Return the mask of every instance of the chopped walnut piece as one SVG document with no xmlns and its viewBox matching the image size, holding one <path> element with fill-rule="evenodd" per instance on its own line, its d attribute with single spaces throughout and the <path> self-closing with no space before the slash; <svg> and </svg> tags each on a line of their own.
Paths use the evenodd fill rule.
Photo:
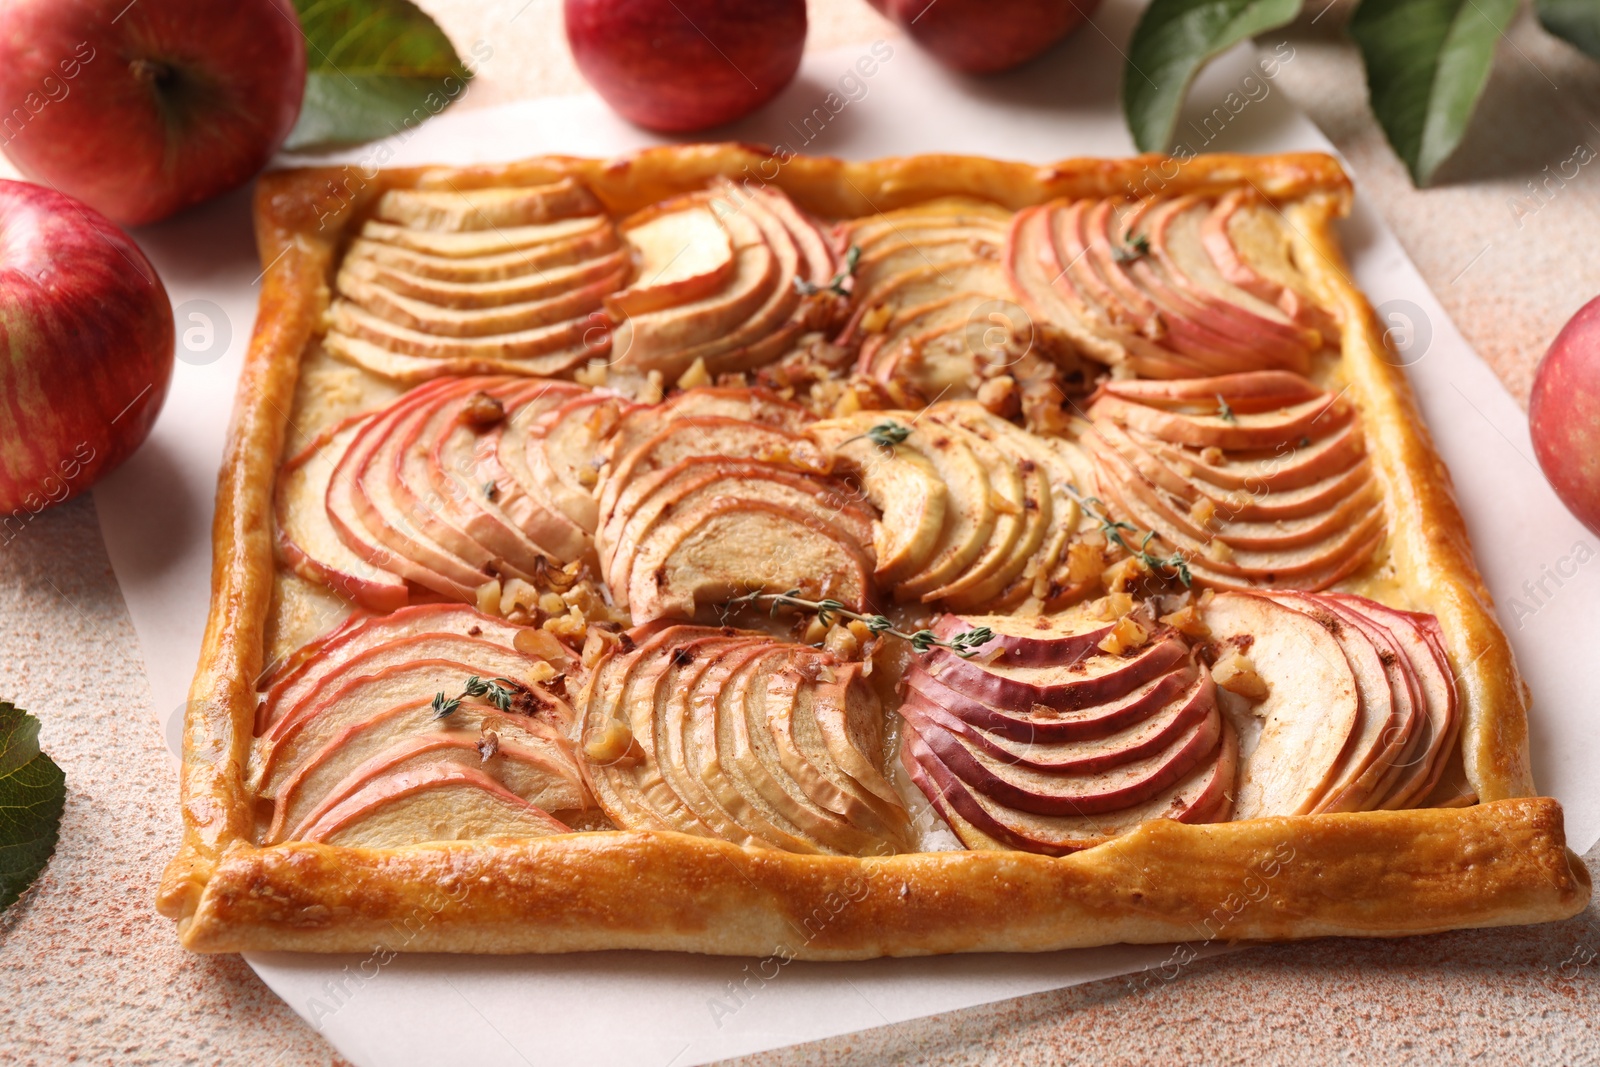
<svg viewBox="0 0 1600 1067">
<path fill-rule="evenodd" d="M 1110 634 L 1099 642 L 1097 647 L 1108 654 L 1117 655 L 1142 647 L 1149 641 L 1150 631 L 1131 615 L 1123 615 L 1116 623 Z"/>
<path fill-rule="evenodd" d="M 660 402 L 664 395 L 664 379 L 662 373 L 658 370 L 650 370 L 647 375 L 645 382 L 639 389 L 635 399 L 642 404 L 655 404 Z"/>
<path fill-rule="evenodd" d="M 1130 585 L 1151 574 L 1150 568 L 1142 557 L 1135 556 L 1125 558 L 1105 569 L 1101 575 L 1101 580 L 1108 592 L 1115 593 L 1126 593 Z"/>
<path fill-rule="evenodd" d="M 1213 446 L 1209 446 L 1201 450 L 1201 457 L 1202 461 L 1211 466 L 1217 466 L 1223 463 L 1225 459 L 1225 455 L 1219 447 Z"/>
<path fill-rule="evenodd" d="M 1021 398 L 1015 379 L 1008 375 L 1000 375 L 986 381 L 977 389 L 976 396 L 977 401 L 992 414 L 1004 418 L 1011 418 L 1021 412 Z"/>
<path fill-rule="evenodd" d="M 503 581 L 499 601 L 499 615 L 509 616 L 513 609 L 520 608 L 526 609 L 536 607 L 540 595 L 533 585 L 522 579 L 514 577 Z"/>
<path fill-rule="evenodd" d="M 1102 621 L 1114 621 L 1128 614 L 1134 607 L 1133 597 L 1123 592 L 1114 592 L 1092 602 L 1087 610 L 1091 616 Z"/>
<path fill-rule="evenodd" d="M 492 730 L 484 729 L 476 745 L 480 758 L 480 762 L 486 762 L 495 756 L 499 749 L 499 734 Z"/>
<path fill-rule="evenodd" d="M 565 615 L 554 616 L 543 622 L 543 629 L 557 637 L 567 639 L 575 642 L 584 638 L 587 630 L 587 621 L 581 609 L 574 607 Z"/>
<path fill-rule="evenodd" d="M 600 388 L 606 386 L 609 372 L 607 362 L 602 359 L 595 359 L 576 371 L 573 376 L 576 383 L 593 388 Z"/>
<path fill-rule="evenodd" d="M 1078 540 L 1069 545 L 1067 552 L 1067 577 L 1069 582 L 1075 585 L 1093 580 L 1105 570 L 1105 557 L 1102 545 L 1098 545 L 1088 540 Z"/>
<path fill-rule="evenodd" d="M 1234 558 L 1233 550 L 1229 545 L 1219 539 L 1215 539 L 1207 544 L 1205 551 L 1207 557 L 1220 562 L 1228 562 Z"/>
<path fill-rule="evenodd" d="M 1212 679 L 1219 687 L 1256 702 L 1268 696 L 1269 689 L 1266 683 L 1256 671 L 1249 657 L 1235 648 L 1227 652 L 1218 659 L 1212 669 Z"/>
<path fill-rule="evenodd" d="M 1210 636 L 1210 631 L 1197 607 L 1193 604 L 1188 604 L 1168 614 L 1160 616 L 1160 622 L 1188 636 L 1199 638 L 1206 638 Z"/>
<path fill-rule="evenodd" d="M 815 645 L 820 644 L 824 641 L 829 631 L 829 626 L 821 621 L 820 617 L 812 615 L 806 625 L 802 637 L 802 643 Z"/>
<path fill-rule="evenodd" d="M 690 366 L 676 381 L 677 388 L 685 390 L 708 384 L 712 381 L 703 357 L 697 357 Z"/>
<path fill-rule="evenodd" d="M 501 597 L 501 584 L 498 580 L 492 579 L 476 588 L 476 606 L 478 610 L 486 614 L 497 614 Z"/>
<path fill-rule="evenodd" d="M 588 757 L 598 763 L 605 765 L 625 763 L 636 763 L 645 759 L 645 754 L 629 727 L 622 722 L 613 720 L 609 722 L 585 743 L 584 750 Z"/>
<path fill-rule="evenodd" d="M 585 669 L 592 669 L 606 653 L 621 646 L 621 641 L 618 635 L 612 632 L 598 628 L 591 628 L 587 633 L 580 657 L 580 661 Z M 554 641 L 554 637 L 544 632 L 544 636 Z"/>
<path fill-rule="evenodd" d="M 1189 516 L 1198 526 L 1209 527 L 1217 519 L 1217 510 L 1215 502 L 1211 498 L 1202 496 L 1194 501 L 1189 510 Z"/>
<path fill-rule="evenodd" d="M 860 328 L 863 333 L 870 334 L 882 333 L 895 313 L 893 307 L 887 304 L 883 304 L 872 308 L 863 315 L 860 321 Z"/>
<path fill-rule="evenodd" d="M 538 657 L 552 663 L 563 664 L 570 658 L 570 652 L 555 636 L 543 630 L 529 628 L 518 631 L 513 639 L 513 646 L 518 652 Z"/>
<path fill-rule="evenodd" d="M 460 421 L 476 429 L 484 429 L 497 424 L 505 418 L 505 410 L 501 401 L 485 392 L 477 391 L 468 397 L 460 411 Z"/>
<path fill-rule="evenodd" d="M 548 661 L 533 664 L 527 671 L 524 678 L 531 683 L 541 684 L 555 678 L 558 672 Z"/>
<path fill-rule="evenodd" d="M 846 626 L 836 624 L 829 629 L 823 643 L 825 648 L 842 659 L 853 659 L 859 651 L 860 643 L 854 633 Z"/>
</svg>

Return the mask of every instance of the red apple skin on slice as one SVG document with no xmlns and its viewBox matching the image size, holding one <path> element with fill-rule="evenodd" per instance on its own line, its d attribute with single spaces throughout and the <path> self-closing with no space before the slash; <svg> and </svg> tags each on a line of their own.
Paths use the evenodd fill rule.
<svg viewBox="0 0 1600 1067">
<path fill-rule="evenodd" d="M 438 840 L 486 840 L 543 836 L 571 832 L 569 828 L 479 771 L 459 764 L 438 763 L 374 780 L 326 812 L 315 824 L 305 827 L 300 839 L 350 847 L 394 847 Z"/>
<path fill-rule="evenodd" d="M 512 648 L 518 635 L 529 630 L 463 605 L 432 604 L 404 607 L 382 616 L 353 615 L 336 629 L 300 650 L 294 661 L 280 666 L 273 676 L 264 680 L 265 694 L 259 710 L 257 733 L 261 733 L 280 718 L 280 709 L 294 705 L 328 673 L 362 653 L 388 641 L 434 633 L 460 634 Z"/>
<path fill-rule="evenodd" d="M 907 673 L 908 690 L 973 727 L 1024 744 L 1050 744 L 1092 741 L 1131 727 L 1153 715 L 1193 684 L 1196 667 L 1187 657 L 1175 667 L 1113 699 L 1073 711 L 1036 705 L 1015 709 L 998 708 L 951 689 L 923 671 Z"/>
<path fill-rule="evenodd" d="M 939 638 L 947 640 L 961 633 L 986 627 L 996 636 L 973 651 L 973 658 L 981 662 L 1033 667 L 1074 662 L 1098 653 L 1098 644 L 1110 634 L 1116 624 L 1085 616 L 1055 615 L 1018 616 L 1002 615 L 945 614 L 936 619 L 931 627 Z"/>
<path fill-rule="evenodd" d="M 1241 648 L 1267 686 L 1270 694 L 1253 709 L 1260 722 L 1259 736 L 1244 740 L 1242 771 L 1233 814 L 1240 819 L 1309 813 L 1326 794 L 1361 718 L 1360 691 L 1347 657 L 1334 636 L 1310 617 L 1268 598 L 1246 593 L 1218 593 L 1201 616 L 1219 645 Z"/>
<path fill-rule="evenodd" d="M 1313 813 L 1367 810 L 1381 800 L 1383 784 L 1392 780 L 1394 765 L 1415 738 L 1423 716 L 1412 691 L 1409 671 L 1400 665 L 1401 654 L 1388 630 L 1368 618 L 1326 597 L 1300 593 L 1278 593 L 1273 598 L 1308 615 L 1336 637 L 1351 664 L 1360 692 L 1362 710 L 1360 722 L 1335 778 Z"/>
<path fill-rule="evenodd" d="M 570 754 L 558 759 L 544 746 L 534 749 L 508 740 L 500 733 L 493 754 L 485 760 L 479 734 L 458 731 L 417 733 L 356 765 L 345 777 L 328 785 L 322 796 L 300 818 L 291 814 L 306 806 L 297 794 L 305 780 L 301 775 L 287 783 L 274 807 L 274 818 L 262 843 L 269 844 L 300 839 L 326 813 L 374 780 L 399 772 L 412 772 L 434 763 L 456 763 L 483 770 L 492 779 L 542 811 L 577 811 L 588 806 L 587 795 Z M 497 727 L 501 731 L 510 730 L 503 722 Z"/>
<path fill-rule="evenodd" d="M 1408 666 L 1415 673 L 1425 718 L 1420 746 L 1404 756 L 1399 774 L 1378 806 L 1390 810 L 1408 807 L 1429 796 L 1441 777 L 1459 736 L 1460 716 L 1456 682 L 1443 649 L 1438 622 L 1435 616 L 1398 610 L 1352 594 L 1325 594 L 1326 598 L 1383 624 L 1395 641 Z"/>
<path fill-rule="evenodd" d="M 1169 670 L 1188 654 L 1186 645 L 1175 635 L 1159 637 L 1127 657 L 1104 654 L 1070 665 L 1036 668 L 982 664 L 937 647 L 924 658 L 924 670 L 944 685 L 986 704 L 1002 708 L 1025 708 L 1040 705 L 1059 710 L 1076 710 L 1092 706 L 1120 696 Z"/>
<path fill-rule="evenodd" d="M 1188 679 L 1187 689 L 1177 683 L 1167 688 L 1177 692 L 1152 712 L 1115 731 L 1063 741 L 1052 741 L 1035 735 L 1020 739 L 980 728 L 950 710 L 933 703 L 913 689 L 899 710 L 904 717 L 925 719 L 1003 764 L 1045 771 L 1084 774 L 1106 769 L 1159 752 L 1217 708 L 1215 690 L 1207 674 L 1191 669 L 1172 674 L 1175 679 Z"/>
<path fill-rule="evenodd" d="M 286 564 L 300 576 L 344 594 L 369 611 L 392 611 L 408 603 L 411 591 L 404 578 L 349 548 L 329 521 L 325 503 L 329 481 L 342 454 L 372 416 L 361 414 L 327 429 L 279 469 L 275 498 L 276 535 L 279 551 Z"/>
<path fill-rule="evenodd" d="M 1018 761 L 994 757 L 966 739 L 926 720 L 916 726 L 920 738 L 969 789 L 1015 810 L 1041 815 L 1096 815 L 1112 813 L 1142 804 L 1180 779 L 1214 752 L 1221 737 L 1222 722 L 1208 688 L 1201 686 L 1203 711 L 1162 750 L 1107 766 L 1079 772 L 1055 769 L 1039 769 Z"/>
<path fill-rule="evenodd" d="M 710 194 L 699 192 L 658 203 L 623 220 L 620 226 L 624 238 L 632 247 L 638 268 L 635 284 L 608 297 L 607 306 L 621 318 L 704 299 L 724 287 L 733 277 L 736 261 L 731 237 L 706 202 Z"/>
<path fill-rule="evenodd" d="M 1238 747 L 1232 727 L 1225 723 L 1215 757 L 1202 763 L 1190 775 L 1143 805 L 1110 815 L 1041 816 L 1009 809 L 974 793 L 944 764 L 915 731 L 907 732 L 901 758 L 913 781 L 943 815 L 970 849 L 1013 849 L 1050 855 L 1062 855 L 1099 845 L 1152 819 L 1168 818 L 1183 822 L 1214 821 L 1228 817 L 1226 795 L 1237 777 Z"/>
</svg>

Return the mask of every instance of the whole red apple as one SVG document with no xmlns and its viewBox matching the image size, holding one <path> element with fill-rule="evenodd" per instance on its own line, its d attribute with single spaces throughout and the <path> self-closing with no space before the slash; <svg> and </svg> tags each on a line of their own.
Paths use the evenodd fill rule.
<svg viewBox="0 0 1600 1067">
<path fill-rule="evenodd" d="M 608 104 L 629 121 L 647 128 L 669 132 L 690 132 L 730 122 L 766 103 L 794 78 L 802 56 L 807 26 L 805 0 L 565 0 L 566 35 L 579 70 Z"/>
<path fill-rule="evenodd" d="M 97 211 L 52 190 L 23 182 L 0 181 L 0 532 L 0 543 L 13 539 L 42 508 L 74 496 L 123 461 L 146 437 L 165 399 L 174 359 L 174 322 L 167 294 L 153 266 L 131 239 Z"/>
<path fill-rule="evenodd" d="M 989 74 L 1011 69 L 1041 54 L 1087 19 L 1099 4 L 1099 0 L 934 0 L 870 0 L 874 7 L 901 26 L 916 41 L 949 67 L 971 74 Z"/>
<path fill-rule="evenodd" d="M 1581 308 L 1559 333 L 1538 366 L 1529 402 L 1530 430 L 1535 453 L 1548 480 L 1566 506 L 1592 531 L 1600 535 L 1600 296 Z"/>
<path fill-rule="evenodd" d="M 0 147 L 24 175 L 85 202 L 122 225 L 151 222 L 243 184 L 264 166 L 285 139 L 298 115 L 306 80 L 305 44 L 291 0 L 8 0 L 0 6 Z"/>
</svg>

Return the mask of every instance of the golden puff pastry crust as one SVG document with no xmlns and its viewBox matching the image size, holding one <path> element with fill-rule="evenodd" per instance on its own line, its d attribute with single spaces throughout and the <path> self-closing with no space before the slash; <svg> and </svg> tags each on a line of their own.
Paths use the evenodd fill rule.
<svg viewBox="0 0 1600 1067">
<path fill-rule="evenodd" d="M 753 145 L 660 147 L 612 161 L 553 156 L 500 166 L 382 170 L 347 167 L 276 172 L 260 180 L 255 209 L 264 285 L 218 483 L 211 609 L 184 730 L 183 841 L 159 888 L 158 905 L 193 951 L 350 950 L 532 952 L 643 948 L 817 960 L 972 951 L 1036 951 L 1114 943 L 1387 936 L 1568 918 L 1583 909 L 1591 892 L 1585 869 L 1566 848 L 1559 804 L 1536 795 L 1526 753 L 1528 697 L 1480 576 L 1450 481 L 1367 301 L 1350 279 L 1333 228 L 1349 206 L 1352 186 L 1333 158 L 1319 154 L 1068 161 L 1042 166 L 940 154 L 862 162 L 777 154 Z M 577 178 L 615 215 L 699 188 L 715 176 L 772 184 L 821 217 L 852 218 L 952 194 L 978 197 L 1014 209 L 1060 197 L 1224 192 L 1249 185 L 1282 210 L 1315 295 L 1343 324 L 1342 373 L 1363 424 L 1388 511 L 1381 594 L 1438 617 L 1461 692 L 1460 806 L 1188 825 L 1160 819 L 1101 846 L 1060 858 L 1013 852 L 946 852 L 863 858 L 772 853 L 674 833 L 604 832 L 368 850 L 296 842 L 261 848 L 251 842 L 257 804 L 245 777 L 274 594 L 274 481 L 299 393 L 302 360 L 324 328 L 333 270 L 351 228 L 389 188 L 456 189 Z"/>
</svg>

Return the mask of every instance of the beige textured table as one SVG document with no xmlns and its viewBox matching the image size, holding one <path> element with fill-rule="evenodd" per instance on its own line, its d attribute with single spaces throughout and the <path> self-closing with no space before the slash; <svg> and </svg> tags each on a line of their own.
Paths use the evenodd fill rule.
<svg viewBox="0 0 1600 1067">
<path fill-rule="evenodd" d="M 340 1063 L 336 1054 L 236 958 L 184 954 L 151 903 L 155 882 L 177 839 L 174 782 L 164 742 L 147 719 L 148 692 L 135 635 L 106 557 L 89 499 L 44 514 L 0 551 L 0 692 L 43 719 L 43 745 L 66 770 L 69 794 L 58 853 L 32 892 L 0 920 L 0 1064 Z M 1120 978 L 925 1019 L 754 1057 L 764 1063 L 1333 1062 L 1600 1063 L 1600 912 L 1586 915 L 1562 924 L 1381 942 L 1333 941 L 1268 947 L 1197 964 L 1141 993 Z M 1486 102 L 1439 188 L 1416 192 L 1367 114 L 1359 61 L 1336 34 L 1347 5 L 1310 0 L 1304 20 L 1286 35 L 1296 52 L 1278 81 L 1348 156 L 1364 192 L 1392 226 L 1457 324 L 1519 399 L 1525 399 L 1536 358 L 1565 319 L 1600 288 L 1600 178 L 1587 166 L 1571 181 L 1549 180 L 1580 144 L 1600 147 L 1600 68 L 1542 35 L 1525 12 L 1502 44 Z M 583 88 L 564 50 L 557 0 L 422 0 L 461 45 L 490 40 L 497 52 L 462 106 L 474 107 Z M 862 0 L 811 0 L 811 48 L 865 42 L 894 32 Z"/>
</svg>

